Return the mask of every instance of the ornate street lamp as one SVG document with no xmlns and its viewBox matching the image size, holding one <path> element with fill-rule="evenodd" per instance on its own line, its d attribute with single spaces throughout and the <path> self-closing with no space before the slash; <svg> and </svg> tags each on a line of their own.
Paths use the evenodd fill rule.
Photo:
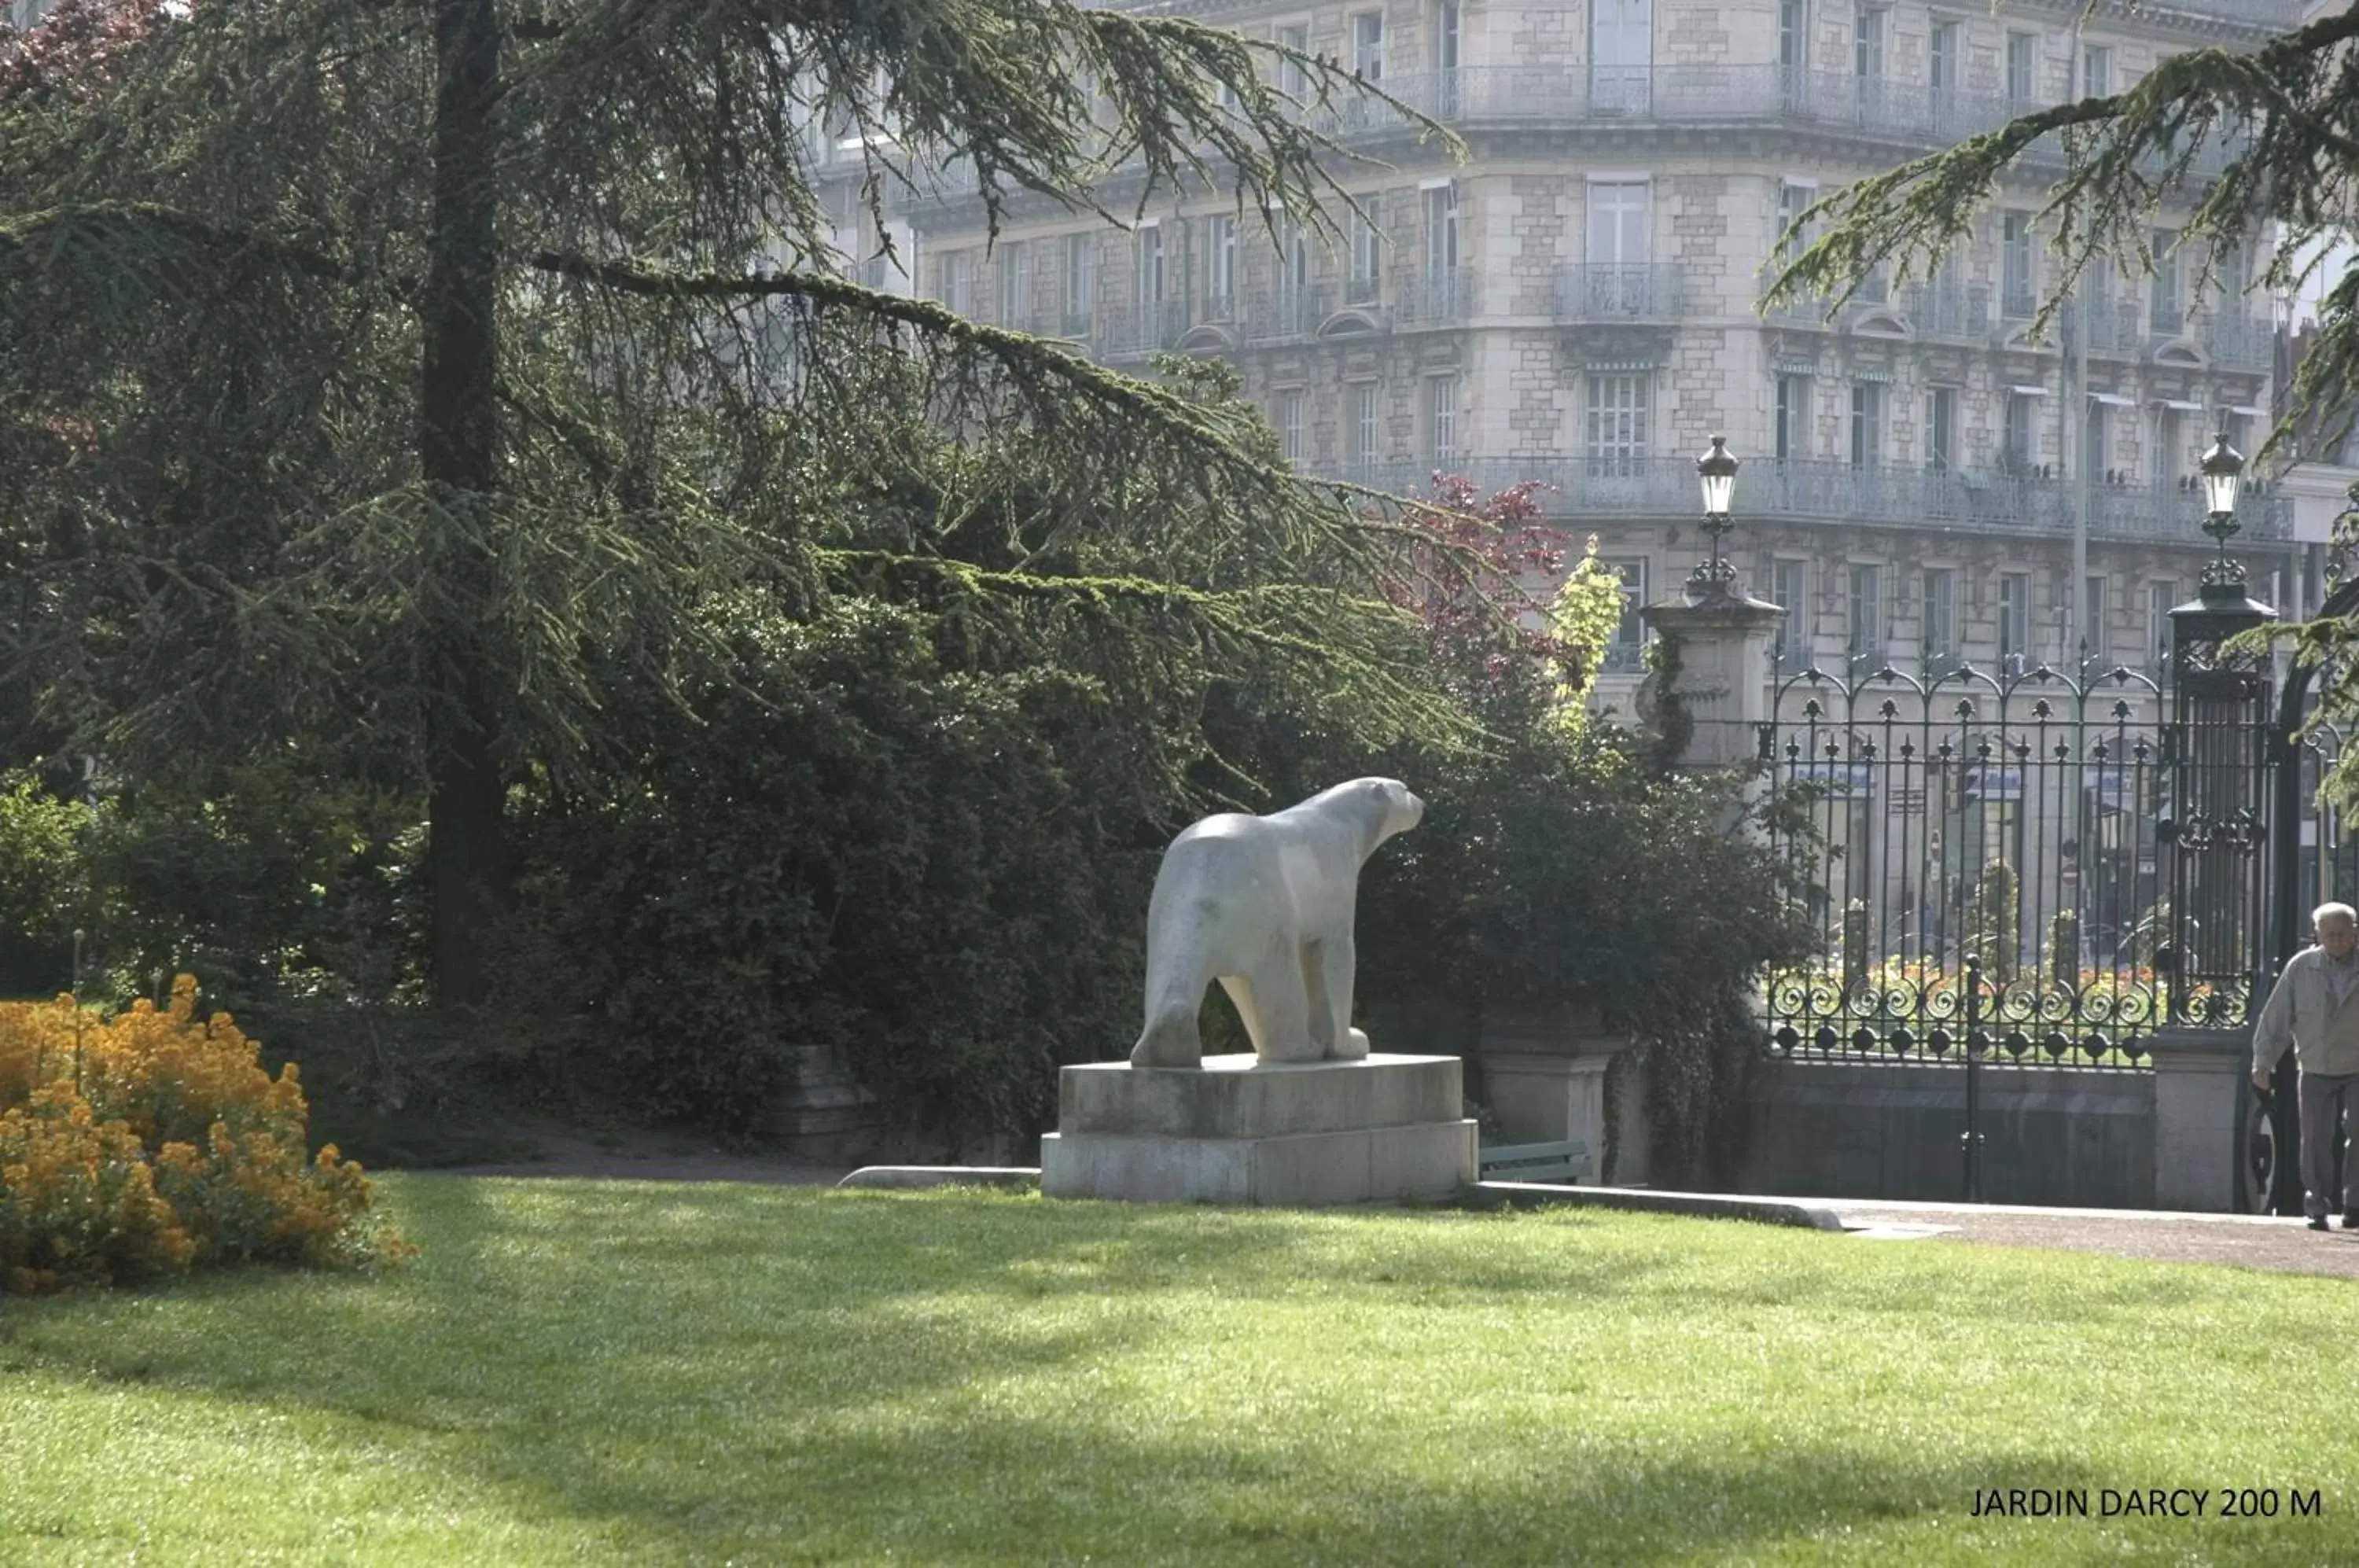
<svg viewBox="0 0 2359 1568">
<path fill-rule="evenodd" d="M 2205 589 L 2234 587 L 2241 593 L 2245 581 L 2245 566 L 2228 557 L 2228 540 L 2241 529 L 2234 513 L 2245 458 L 2227 443 L 2223 431 L 2215 435 L 2215 443 L 2199 461 L 2201 482 L 2208 514 L 2201 528 L 2218 541 L 2219 558 L 2204 569 L 2201 582 Z"/>
<path fill-rule="evenodd" d="M 1733 526 L 1730 515 L 1735 476 L 1740 462 L 1726 451 L 1724 435 L 1711 436 L 1711 449 L 1696 461 L 1703 506 L 1702 527 L 1710 540 L 1710 561 L 1699 563 L 1691 572 L 1686 587 L 1690 599 L 1733 594 L 1736 572 L 1722 553 L 1723 539 Z"/>
</svg>

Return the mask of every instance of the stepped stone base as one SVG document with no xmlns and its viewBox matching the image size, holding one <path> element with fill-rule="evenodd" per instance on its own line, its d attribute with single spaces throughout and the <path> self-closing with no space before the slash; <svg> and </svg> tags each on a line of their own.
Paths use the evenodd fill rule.
<svg viewBox="0 0 2359 1568">
<path fill-rule="evenodd" d="M 1060 1130 L 1041 1138 L 1041 1189 L 1045 1196 L 1288 1206 L 1450 1200 L 1476 1180 L 1476 1125 L 1462 1116 L 1462 1062 L 1455 1057 L 1374 1054 L 1361 1061 L 1261 1066 L 1251 1053 L 1206 1058 L 1201 1069 L 1134 1069 L 1127 1062 L 1071 1065 L 1061 1071 Z"/>
</svg>

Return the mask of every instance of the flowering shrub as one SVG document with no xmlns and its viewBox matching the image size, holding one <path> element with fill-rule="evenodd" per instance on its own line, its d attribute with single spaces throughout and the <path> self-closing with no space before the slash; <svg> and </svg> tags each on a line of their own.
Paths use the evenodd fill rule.
<svg viewBox="0 0 2359 1568">
<path fill-rule="evenodd" d="M 359 1164 L 342 1160 L 332 1144 L 307 1159 L 308 1108 L 292 1062 L 274 1080 L 257 1063 L 257 1048 L 223 1011 L 200 1021 L 193 977 L 177 976 L 166 1010 L 143 998 L 110 1020 L 84 1012 L 70 995 L 48 1004 L 0 1003 L 0 1290 L 22 1294 L 173 1274 L 218 1261 L 267 1259 L 319 1266 L 392 1264 L 411 1249 L 368 1219 L 371 1190 Z"/>
</svg>

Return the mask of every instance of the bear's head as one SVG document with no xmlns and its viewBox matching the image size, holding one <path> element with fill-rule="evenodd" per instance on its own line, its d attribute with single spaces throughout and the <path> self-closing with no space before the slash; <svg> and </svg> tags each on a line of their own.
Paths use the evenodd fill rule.
<svg viewBox="0 0 2359 1568">
<path fill-rule="evenodd" d="M 1426 803 L 1399 780 L 1382 778 L 1369 778 L 1358 781 L 1358 787 L 1369 792 L 1374 798 L 1371 802 L 1380 824 L 1375 841 L 1380 844 L 1390 837 L 1416 827 L 1421 820 Z"/>
</svg>

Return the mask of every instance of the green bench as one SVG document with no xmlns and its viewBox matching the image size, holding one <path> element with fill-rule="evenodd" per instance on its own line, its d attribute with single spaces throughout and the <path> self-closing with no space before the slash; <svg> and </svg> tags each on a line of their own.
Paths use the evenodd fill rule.
<svg viewBox="0 0 2359 1568">
<path fill-rule="evenodd" d="M 1480 1181 L 1573 1181 L 1592 1176 L 1593 1164 L 1583 1139 L 1526 1144 L 1483 1146 L 1478 1153 Z"/>
</svg>

